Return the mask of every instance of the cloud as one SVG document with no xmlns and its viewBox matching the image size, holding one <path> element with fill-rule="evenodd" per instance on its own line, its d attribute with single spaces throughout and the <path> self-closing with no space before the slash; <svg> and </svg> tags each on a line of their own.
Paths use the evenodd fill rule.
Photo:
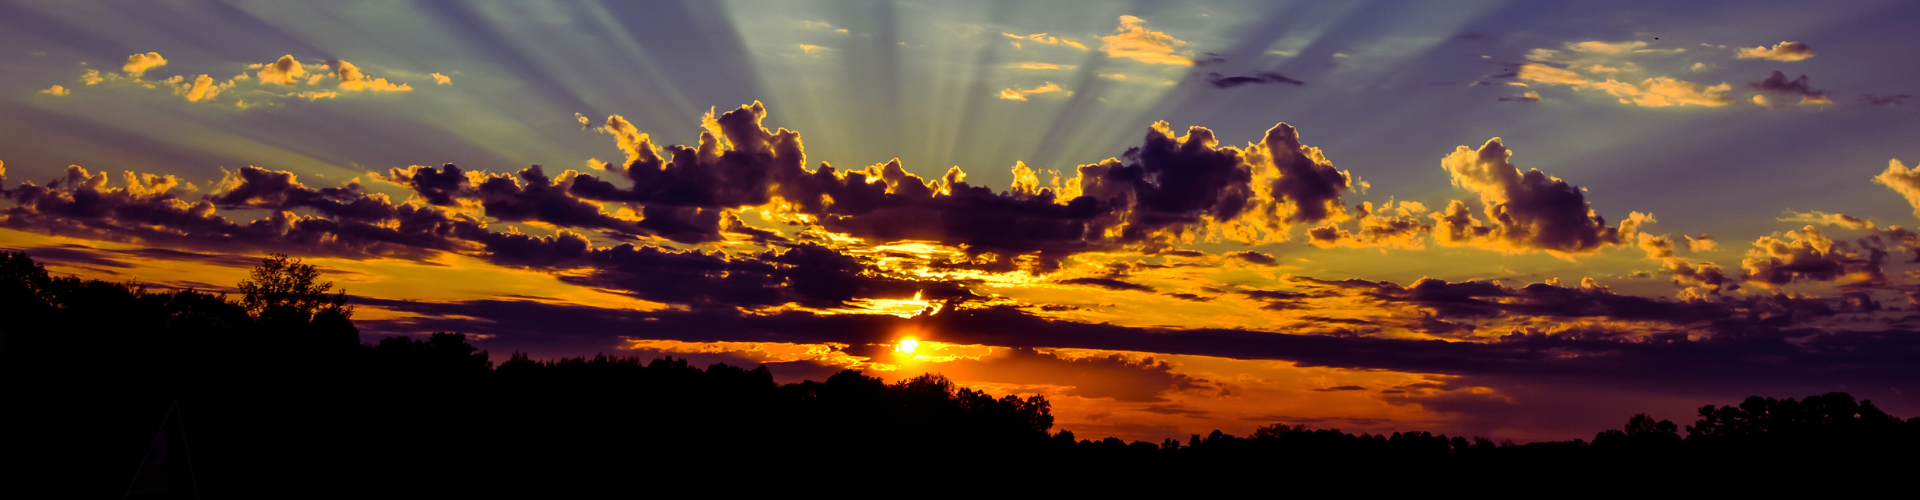
<svg viewBox="0 0 1920 500">
<path fill-rule="evenodd" d="M 1018 347 L 1009 349 L 997 349 L 991 354 L 975 359 L 963 359 L 936 365 L 938 370 L 949 377 L 964 381 L 1015 384 L 1044 384 L 1070 386 L 1065 394 L 1088 398 L 1103 398 L 1126 402 L 1166 402 L 1165 393 L 1210 387 L 1210 382 L 1175 371 L 1167 362 L 1148 357 L 1136 360 L 1120 354 L 1068 358 L 1057 352 L 1042 352 L 1033 348 Z"/>
<path fill-rule="evenodd" d="M 1760 59 L 1787 62 L 1799 61 L 1810 58 L 1815 55 L 1807 44 L 1789 41 L 1783 41 L 1770 48 L 1763 45 L 1755 47 L 1740 49 L 1735 56 L 1739 59 Z"/>
<path fill-rule="evenodd" d="M 227 252 L 269 252 L 363 258 L 384 256 L 414 258 L 470 247 L 455 238 L 485 232 L 485 225 L 475 220 L 423 207 L 387 205 L 384 196 L 359 194 L 354 186 L 331 192 L 311 190 L 292 182 L 291 173 L 278 180 L 270 171 L 249 179 L 244 174 L 226 184 L 264 193 L 277 192 L 284 195 L 228 199 L 250 207 L 279 208 L 252 222 L 238 224 L 218 214 L 215 200 L 187 201 L 180 197 L 181 184 L 175 177 L 126 173 L 123 187 L 111 187 L 106 173 L 90 174 L 80 166 L 69 166 L 64 176 L 43 186 L 28 182 L 4 192 L 13 205 L 1 213 L 0 225 L 26 231 L 157 246 Z M 284 208 L 304 208 L 334 212 L 315 217 Z M 368 212 L 379 212 L 378 217 L 353 217 Z"/>
<path fill-rule="evenodd" d="M 1873 179 L 1875 183 L 1883 185 L 1902 195 L 1914 209 L 1915 216 L 1920 218 L 1920 163 L 1911 169 L 1907 168 L 1897 159 L 1890 159 L 1888 168 Z"/>
<path fill-rule="evenodd" d="M 439 85 L 451 85 L 451 79 L 446 75 L 436 72 L 429 75 Z"/>
<path fill-rule="evenodd" d="M 1583 41 L 1566 45 L 1567 49 L 1578 52 L 1612 55 L 1639 53 L 1673 53 L 1684 52 L 1684 49 L 1648 49 L 1649 43 L 1642 41 L 1612 42 L 1592 41 Z"/>
<path fill-rule="evenodd" d="M 1785 216 L 1776 219 L 1785 222 L 1797 222 L 1835 226 L 1857 230 L 1871 230 L 1877 226 L 1871 221 L 1843 214 L 1837 214 L 1815 211 L 1804 213 L 1789 212 Z"/>
<path fill-rule="evenodd" d="M 1802 75 L 1793 80 L 1788 80 L 1782 71 L 1773 71 L 1769 78 L 1761 81 L 1749 82 L 1748 87 L 1759 92 L 1780 96 L 1796 96 L 1800 97 L 1799 104 L 1832 104 L 1827 91 L 1811 89 L 1808 75 Z M 1756 94 L 1756 103 L 1766 106 L 1768 101 Z"/>
<path fill-rule="evenodd" d="M 166 63 L 156 53 L 130 55 L 127 74 L 107 73 L 89 69 L 80 78 L 87 85 L 112 84 L 123 88 L 168 89 L 188 102 L 230 105 L 242 109 L 272 105 L 282 99 L 303 99 L 309 102 L 340 97 L 342 92 L 404 92 L 413 90 L 409 84 L 396 84 L 384 78 L 372 78 L 350 62 L 338 60 L 327 63 L 303 64 L 289 54 L 272 63 L 246 65 L 245 70 L 255 70 L 251 75 L 245 72 L 223 81 L 204 74 L 192 77 L 178 75 L 159 80 L 141 80 L 135 70 L 142 71 Z M 310 88 L 322 84 L 330 79 L 338 83 L 334 89 Z M 313 74 L 308 69 L 326 66 L 329 70 Z M 451 84 L 443 75 L 435 73 L 437 82 Z M 240 84 L 258 79 L 258 86 Z M 289 89 L 276 89 L 272 87 L 293 87 Z"/>
<path fill-rule="evenodd" d="M 1152 31 L 1146 28 L 1144 19 L 1130 15 L 1122 15 L 1120 19 L 1120 25 L 1113 34 L 1102 37 L 1102 50 L 1111 58 L 1124 58 L 1150 64 L 1192 65 L 1193 61 L 1189 53 L 1176 50 L 1187 43 L 1163 32 Z"/>
<path fill-rule="evenodd" d="M 1881 283 L 1887 279 L 1881 267 L 1887 255 L 1886 249 L 1870 246 L 1869 240 L 1862 240 L 1858 246 L 1828 238 L 1811 224 L 1800 230 L 1760 237 L 1742 262 L 1746 282 L 1766 288 L 1773 289 L 1799 281 L 1832 281 L 1842 277 L 1851 277 L 1859 283 Z"/>
<path fill-rule="evenodd" d="M 1575 72 L 1544 64 L 1532 63 L 1521 64 L 1518 73 L 1518 78 L 1537 83 L 1581 86 L 1591 83 L 1588 79 Z"/>
<path fill-rule="evenodd" d="M 1644 80 L 1637 85 L 1624 83 L 1610 79 L 1604 82 L 1595 82 L 1581 87 L 1602 90 L 1618 98 L 1621 103 L 1649 107 L 1683 106 L 1690 105 L 1710 107 L 1724 106 L 1733 102 L 1723 95 L 1732 89 L 1727 83 L 1710 86 L 1667 77 L 1655 77 Z"/>
<path fill-rule="evenodd" d="M 1423 221 L 1429 218 L 1423 216 L 1428 210 L 1423 204 L 1416 202 L 1389 202 L 1376 208 L 1372 202 L 1365 202 L 1355 209 L 1359 232 L 1350 232 L 1333 224 L 1312 229 L 1308 233 L 1311 244 L 1325 248 L 1340 246 L 1360 248 L 1368 247 L 1405 249 L 1412 250 L 1424 249 L 1434 226 Z"/>
<path fill-rule="evenodd" d="M 1733 102 L 1723 94 L 1731 90 L 1730 84 L 1706 85 L 1666 76 L 1654 76 L 1641 79 L 1636 83 L 1631 80 L 1621 81 L 1622 75 L 1643 72 L 1639 65 L 1625 59 L 1629 57 L 1670 55 L 1680 53 L 1685 49 L 1650 49 L 1645 42 L 1617 42 L 1584 41 L 1565 45 L 1566 50 L 1535 49 L 1526 55 L 1531 62 L 1521 64 L 1515 77 L 1532 83 L 1570 86 L 1574 91 L 1606 93 L 1621 103 L 1645 107 L 1694 106 L 1715 107 L 1724 106 Z"/>
<path fill-rule="evenodd" d="M 1252 264 L 1270 266 L 1277 265 L 1277 261 L 1272 255 L 1254 251 L 1248 250 L 1246 251 L 1238 251 L 1225 254 L 1228 258 L 1241 260 Z"/>
<path fill-rule="evenodd" d="M 344 60 L 336 60 L 331 63 L 333 67 L 333 73 L 340 82 L 339 89 L 345 91 L 400 92 L 404 92 L 413 90 L 411 86 L 406 84 L 394 84 L 383 78 L 369 78 L 360 71 L 358 67 Z"/>
<path fill-rule="evenodd" d="M 1651 220 L 1651 216 L 1636 213 L 1619 227 L 1611 227 L 1591 209 L 1580 190 L 1562 180 L 1533 169 L 1523 173 L 1508 160 L 1512 154 L 1496 137 L 1476 150 L 1461 145 L 1441 162 L 1455 186 L 1477 194 L 1488 221 L 1484 223 L 1473 216 L 1462 201 L 1455 200 L 1441 213 L 1434 214 L 1436 238 L 1444 245 L 1468 244 L 1504 251 L 1540 250 L 1565 254 L 1591 253 L 1605 246 L 1624 244 L 1623 235 L 1631 235 L 1639 223 Z"/>
<path fill-rule="evenodd" d="M 1044 85 L 1024 89 L 1016 87 L 1004 89 L 998 94 L 999 98 L 1004 100 L 1027 101 L 1027 96 L 1051 93 L 1063 93 L 1070 96 L 1072 92 L 1067 92 L 1058 85 L 1052 82 L 1045 82 Z"/>
<path fill-rule="evenodd" d="M 149 52 L 147 53 L 130 55 L 122 67 L 122 72 L 129 76 L 136 78 L 142 77 L 147 70 L 168 64 L 168 61 L 157 52 Z"/>
<path fill-rule="evenodd" d="M 186 89 L 186 99 L 190 102 L 197 102 L 205 100 L 209 100 L 216 96 L 223 90 L 232 86 L 231 82 L 224 86 L 215 83 L 213 79 L 204 74 L 197 77 L 192 85 Z"/>
<path fill-rule="evenodd" d="M 1077 66 L 1067 65 L 1065 66 L 1056 64 L 1035 62 L 1024 62 L 1011 66 L 1016 69 L 1029 70 L 1071 70 Z"/>
<path fill-rule="evenodd" d="M 1501 101 L 1530 102 L 1538 102 L 1542 100 L 1541 95 L 1536 91 L 1528 91 L 1517 97 L 1502 97 L 1497 100 Z"/>
<path fill-rule="evenodd" d="M 1069 38 L 1062 38 L 1049 35 L 1045 33 L 1037 33 L 1024 36 L 1011 33 L 1002 33 L 1002 35 L 1020 41 L 1052 45 L 1066 46 L 1082 50 L 1090 50 L 1085 45 Z M 1015 46 L 1019 48 L 1019 42 L 1015 42 Z"/>
<path fill-rule="evenodd" d="M 273 63 L 251 65 L 260 70 L 255 74 L 262 84 L 270 84 L 291 86 L 296 85 L 306 73 L 305 67 L 291 55 L 284 55 Z"/>
<path fill-rule="evenodd" d="M 1860 102 L 1871 105 L 1894 107 L 1904 103 L 1908 99 L 1912 97 L 1908 95 L 1878 96 L 1868 94 L 1864 94 L 1859 97 Z"/>
<path fill-rule="evenodd" d="M 64 87 L 56 84 L 47 89 L 44 89 L 37 92 L 39 94 L 58 96 L 63 96 L 70 95 L 70 91 Z"/>
<path fill-rule="evenodd" d="M 1083 277 L 1058 281 L 1063 284 L 1090 286 L 1118 291 L 1135 291 L 1151 293 L 1158 291 L 1152 287 L 1110 278 Z"/>
<path fill-rule="evenodd" d="M 1251 75 L 1239 76 L 1223 76 L 1218 73 L 1208 73 L 1205 78 L 1207 82 L 1217 88 L 1229 88 L 1251 84 L 1267 84 L 1271 83 L 1297 85 L 1304 85 L 1304 82 L 1290 78 L 1275 72 L 1257 72 Z"/>
</svg>

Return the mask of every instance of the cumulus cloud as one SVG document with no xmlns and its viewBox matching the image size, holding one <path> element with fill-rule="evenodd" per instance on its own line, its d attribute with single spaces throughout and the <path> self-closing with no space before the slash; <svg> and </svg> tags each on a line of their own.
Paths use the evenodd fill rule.
<svg viewBox="0 0 1920 500">
<path fill-rule="evenodd" d="M 371 78 L 362 73 L 357 66 L 343 60 L 332 61 L 333 74 L 339 81 L 339 89 L 346 91 L 399 92 L 412 91 L 411 86 L 406 84 L 394 84 L 383 78 Z"/>
<path fill-rule="evenodd" d="M 1832 104 L 1828 91 L 1811 89 L 1808 75 L 1801 75 L 1796 79 L 1788 80 L 1783 72 L 1773 71 L 1770 77 L 1761 81 L 1749 82 L 1748 87 L 1764 94 L 1799 98 L 1798 104 L 1806 105 L 1817 104 Z M 1760 95 L 1755 95 L 1755 102 L 1764 106 L 1770 105 L 1771 101 Z"/>
<path fill-rule="evenodd" d="M 1636 230 L 1638 224 L 1652 221 L 1651 216 L 1635 213 L 1619 227 L 1611 227 L 1592 210 L 1579 189 L 1558 178 L 1550 177 L 1534 168 L 1523 173 L 1508 160 L 1513 153 L 1494 137 L 1477 150 L 1462 145 L 1442 161 L 1442 167 L 1449 173 L 1454 185 L 1477 194 L 1487 221 L 1475 218 L 1464 202 L 1454 199 L 1442 213 L 1434 214 L 1436 240 L 1445 245 L 1469 244 L 1504 251 L 1540 250 L 1564 254 L 1591 253 L 1604 246 L 1623 244 Z"/>
<path fill-rule="evenodd" d="M 1874 178 L 1874 182 L 1886 186 L 1903 196 L 1914 209 L 1915 216 L 1920 218 L 1920 163 L 1910 169 L 1906 167 L 1897 159 L 1891 159 L 1887 169 Z"/>
<path fill-rule="evenodd" d="M 434 253 L 470 247 L 451 237 L 456 234 L 474 235 L 485 231 L 484 223 L 438 210 L 385 204 L 385 197 L 358 194 L 356 188 L 330 192 L 309 190 L 292 182 L 291 174 L 285 174 L 287 182 L 250 191 L 293 193 L 279 196 L 249 197 L 238 204 L 267 208 L 308 208 L 333 214 L 304 215 L 294 210 L 272 210 L 263 218 L 245 223 L 234 222 L 218 214 L 215 200 L 189 201 L 181 197 L 182 184 L 175 177 L 126 173 L 123 187 L 112 187 L 106 173 L 90 174 L 80 166 L 69 166 L 64 176 L 43 186 L 28 182 L 4 192 L 13 205 L 1 213 L 0 225 L 27 231 L 160 246 L 230 252 L 276 252 L 361 258 L 387 256 L 418 258 Z M 249 178 L 227 183 L 233 186 L 266 186 L 275 180 L 263 174 L 255 185 Z M 363 216 L 368 211 L 379 212 L 380 216 Z"/>
<path fill-rule="evenodd" d="M 1311 244 L 1325 248 L 1338 246 L 1359 248 L 1364 247 L 1393 248 L 1415 250 L 1425 248 L 1425 243 L 1433 228 L 1424 215 L 1428 210 L 1423 204 L 1416 202 L 1389 202 L 1376 208 L 1372 202 L 1366 202 L 1355 208 L 1358 231 L 1350 232 L 1333 223 L 1307 231 Z"/>
<path fill-rule="evenodd" d="M 44 89 L 37 92 L 39 94 L 58 96 L 65 96 L 70 94 L 70 91 L 61 85 L 53 85 L 47 89 Z"/>
<path fill-rule="evenodd" d="M 1102 49 L 1109 58 L 1124 58 L 1150 64 L 1193 65 L 1193 60 L 1190 53 L 1177 50 L 1188 43 L 1163 32 L 1152 31 L 1145 27 L 1145 20 L 1133 15 L 1122 15 L 1120 19 L 1120 25 L 1113 34 L 1102 37 Z"/>
<path fill-rule="evenodd" d="M 437 72 L 429 75 L 438 85 L 451 85 L 451 78 L 445 75 Z"/>
<path fill-rule="evenodd" d="M 728 210 L 767 206 L 804 217 L 826 229 L 884 241 L 923 240 L 965 246 L 971 252 L 999 257 L 1038 253 L 1035 270 L 1049 269 L 1062 256 L 1098 249 L 1134 248 L 1153 252 L 1204 238 L 1256 242 L 1284 240 L 1290 225 L 1346 218 L 1339 196 L 1350 188 L 1350 175 L 1333 168 L 1318 149 L 1299 144 L 1296 130 L 1283 124 L 1269 131 L 1265 140 L 1243 149 L 1221 145 L 1208 129 L 1196 126 L 1177 136 L 1166 123 L 1155 124 L 1142 145 L 1117 158 L 1078 167 L 1072 177 L 1043 188 L 1032 171 L 1016 164 L 1014 189 L 1004 193 L 965 183 L 965 172 L 955 168 L 935 180 L 908 173 L 898 160 L 845 171 L 826 164 L 809 171 L 797 131 L 770 132 L 759 125 L 767 111 L 759 102 L 710 118 L 698 147 L 668 146 L 667 158 L 657 154 L 651 140 L 622 119 L 610 119 L 606 128 L 629 155 L 627 165 L 608 165 L 608 171 L 625 176 L 634 186 L 625 189 L 586 174 L 573 177 L 570 192 L 584 199 L 635 204 L 647 209 L 690 208 Z"/>
<path fill-rule="evenodd" d="M 191 77 L 180 75 L 158 80 L 141 80 L 140 76 L 147 70 L 167 63 L 156 53 L 130 55 L 125 74 L 88 69 L 80 78 L 87 85 L 110 84 L 124 88 L 167 89 L 188 102 L 230 105 L 244 110 L 272 104 L 281 99 L 303 99 L 309 101 L 339 98 L 342 92 L 404 92 L 413 90 L 410 85 L 369 76 L 348 61 L 303 64 L 291 55 L 286 55 L 271 63 L 246 65 L 243 72 L 223 81 L 206 74 Z M 451 84 L 444 75 L 433 73 L 435 80 L 443 84 Z M 338 84 L 331 88 L 318 88 L 330 80 Z M 240 85 L 251 81 L 258 81 L 257 85 Z M 309 68 L 328 68 L 316 73 Z"/>
<path fill-rule="evenodd" d="M 1824 235 L 1816 227 L 1809 225 L 1799 230 L 1760 237 L 1742 262 L 1746 282 L 1772 290 L 1797 281 L 1833 281 L 1842 277 L 1850 277 L 1860 283 L 1882 283 L 1887 279 L 1881 267 L 1887 255 L 1886 249 L 1871 245 L 1870 240 L 1864 240 L 1856 244 L 1835 240 Z"/>
<path fill-rule="evenodd" d="M 1737 59 L 1760 59 L 1787 62 L 1798 61 L 1813 57 L 1815 55 L 1807 44 L 1789 41 L 1783 41 L 1771 47 L 1761 46 L 1740 49 L 1736 55 Z"/>
<path fill-rule="evenodd" d="M 1023 88 L 1013 87 L 1004 89 L 998 93 L 999 98 L 1004 100 L 1027 101 L 1029 96 L 1034 95 L 1053 93 L 1062 93 L 1066 96 L 1072 94 L 1058 85 L 1052 82 L 1046 82 L 1042 85 L 1030 88 Z"/>
<path fill-rule="evenodd" d="M 307 73 L 305 67 L 289 53 L 272 63 L 251 65 L 250 67 L 258 69 L 256 76 L 262 84 L 289 85 L 296 85 Z"/>
<path fill-rule="evenodd" d="M 150 69 L 166 65 L 168 61 L 157 52 L 150 52 L 130 55 L 122 67 L 122 72 L 131 77 L 140 78 Z"/>
</svg>

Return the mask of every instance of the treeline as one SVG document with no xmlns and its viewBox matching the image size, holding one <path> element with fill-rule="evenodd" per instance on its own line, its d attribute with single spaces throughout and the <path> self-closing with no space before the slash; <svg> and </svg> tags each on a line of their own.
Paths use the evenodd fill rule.
<svg viewBox="0 0 1920 500">
<path fill-rule="evenodd" d="M 199 493 L 199 498 L 640 496 L 677 491 L 770 495 L 824 488 L 857 491 L 906 486 L 939 496 L 1019 486 L 1013 493 L 1128 493 L 1213 491 L 1266 482 L 1298 492 L 1328 487 L 1408 489 L 1428 479 L 1496 475 L 1506 485 L 1612 477 L 1609 484 L 1637 484 L 1683 472 L 1697 479 L 1825 470 L 1867 471 L 1914 465 L 1920 419 L 1901 420 L 1842 393 L 1783 400 L 1752 398 L 1736 406 L 1703 407 L 1698 422 L 1684 427 L 1639 416 L 1592 439 L 1517 445 L 1419 432 L 1360 434 L 1275 424 L 1241 438 L 1219 432 L 1156 443 L 1084 438 L 1056 430 L 1045 398 L 993 397 L 930 374 L 892 384 L 848 370 L 818 382 L 777 385 L 766 367 L 692 366 L 685 360 L 599 357 L 540 361 L 516 354 L 499 363 L 457 333 L 359 343 L 347 297 L 316 281 L 317 270 L 283 257 L 269 258 L 242 284 L 240 297 L 51 276 L 23 253 L 0 254 L 0 449 L 7 461 L 0 496 L 84 498 Z"/>
</svg>

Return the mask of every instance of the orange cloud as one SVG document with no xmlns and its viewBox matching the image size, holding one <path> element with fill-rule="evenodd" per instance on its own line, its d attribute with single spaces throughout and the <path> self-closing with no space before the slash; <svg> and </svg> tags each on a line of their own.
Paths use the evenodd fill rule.
<svg viewBox="0 0 1920 500">
<path fill-rule="evenodd" d="M 270 64 L 258 64 L 251 66 L 261 70 L 256 75 L 263 84 L 295 85 L 299 78 L 307 73 L 302 64 L 289 54 Z"/>
<path fill-rule="evenodd" d="M 1188 65 L 1193 65 L 1192 57 L 1175 51 L 1187 43 L 1163 32 L 1152 31 L 1144 27 L 1145 21 L 1139 17 L 1128 15 L 1120 16 L 1121 24 L 1114 34 L 1101 37 L 1103 42 L 1102 49 L 1110 58 L 1125 58 L 1151 64 Z"/>
<path fill-rule="evenodd" d="M 36 93 L 57 96 L 65 96 L 70 94 L 70 91 L 64 87 L 56 84 L 47 89 L 40 90 Z"/>
<path fill-rule="evenodd" d="M 1070 47 L 1082 50 L 1089 50 L 1085 45 L 1071 39 L 1055 37 L 1044 33 L 1037 33 L 1024 36 L 1011 33 L 1001 33 L 1005 36 L 1020 41 L 1026 41 L 1050 45 L 1057 45 Z M 1015 46 L 1019 48 L 1019 43 L 1015 41 Z"/>
<path fill-rule="evenodd" d="M 436 72 L 429 75 L 435 80 L 437 84 L 442 85 L 451 85 L 451 79 L 445 75 Z"/>
<path fill-rule="evenodd" d="M 1807 44 L 1789 41 L 1783 41 L 1771 47 L 1761 46 L 1740 49 L 1736 56 L 1739 59 L 1759 59 L 1786 62 L 1802 61 L 1815 55 Z"/>
<path fill-rule="evenodd" d="M 335 75 L 340 81 L 339 89 L 349 91 L 404 92 L 413 90 L 409 84 L 394 84 L 383 78 L 369 78 L 360 71 L 358 67 L 344 60 L 340 60 L 333 63 Z"/>
<path fill-rule="evenodd" d="M 122 66 L 122 71 L 128 75 L 137 78 L 143 76 L 147 70 L 165 65 L 169 62 L 157 52 L 149 52 L 144 54 L 135 54 L 128 56 L 126 63 Z"/>
<path fill-rule="evenodd" d="M 1902 195 L 1914 209 L 1915 216 L 1920 218 L 1920 163 L 1911 169 L 1907 168 L 1897 159 L 1891 159 L 1887 169 L 1874 178 L 1874 182 L 1886 186 Z"/>
<path fill-rule="evenodd" d="M 1028 101 L 1027 96 L 1041 94 L 1060 92 L 1064 92 L 1068 95 L 1072 94 L 1053 82 L 1046 82 L 1041 86 L 1024 89 L 1016 87 L 1004 89 L 998 94 L 1000 98 L 1005 100 Z"/>
</svg>

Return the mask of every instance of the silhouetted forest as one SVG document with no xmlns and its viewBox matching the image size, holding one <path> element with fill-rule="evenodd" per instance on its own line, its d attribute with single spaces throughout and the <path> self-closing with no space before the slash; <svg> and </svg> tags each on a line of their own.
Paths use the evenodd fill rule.
<svg viewBox="0 0 1920 500">
<path fill-rule="evenodd" d="M 0 256 L 0 365 L 6 498 L 108 498 L 197 492 L 199 498 L 641 496 L 690 490 L 734 496 L 802 493 L 953 495 L 1115 492 L 1136 495 L 1227 490 L 1274 496 L 1306 491 L 1463 490 L 1581 485 L 1582 491 L 1636 488 L 1673 481 L 1726 485 L 1737 479 L 1856 480 L 1910 469 L 1920 438 L 1920 419 L 1902 420 L 1841 392 L 1796 399 L 1751 398 L 1734 406 L 1704 406 L 1691 426 L 1635 415 L 1622 429 L 1601 431 L 1591 440 L 1518 444 L 1417 432 L 1365 434 L 1274 424 L 1243 437 L 1214 432 L 1160 443 L 1084 438 L 1055 429 L 1045 398 L 994 397 L 928 374 L 895 385 L 848 370 L 819 382 L 778 385 L 765 367 L 692 366 L 685 360 L 600 357 L 539 361 L 517 353 L 500 362 L 454 332 L 360 343 L 348 297 L 317 281 L 318 270 L 282 256 L 268 257 L 240 287 L 243 297 L 51 276 L 25 254 Z"/>
</svg>

